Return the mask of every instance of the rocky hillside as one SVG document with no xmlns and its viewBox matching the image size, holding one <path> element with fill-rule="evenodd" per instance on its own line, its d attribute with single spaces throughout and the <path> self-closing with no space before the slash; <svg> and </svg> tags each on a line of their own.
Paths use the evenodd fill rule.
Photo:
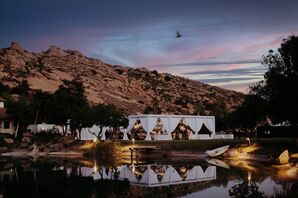
<svg viewBox="0 0 298 198">
<path fill-rule="evenodd" d="M 54 92 L 62 82 L 63 79 L 71 80 L 75 78 L 79 79 L 83 82 L 89 101 L 93 103 L 111 103 L 117 106 L 128 110 L 129 113 L 142 113 L 147 105 L 159 106 L 165 112 L 183 114 L 192 114 L 199 108 L 209 106 L 216 102 L 223 101 L 227 104 L 229 111 L 238 106 L 243 101 L 243 94 L 233 91 L 223 89 L 196 81 L 155 71 L 151 71 L 145 68 L 135 68 L 110 65 L 96 59 L 86 57 L 81 52 L 73 50 L 63 50 L 52 45 L 47 51 L 37 53 L 29 52 L 21 48 L 20 43 L 12 42 L 10 47 L 1 49 L 0 52 L 0 78 L 3 83 L 11 86 L 15 86 L 22 80 L 28 80 L 29 84 L 32 89 L 40 89 L 47 91 Z"/>
</svg>

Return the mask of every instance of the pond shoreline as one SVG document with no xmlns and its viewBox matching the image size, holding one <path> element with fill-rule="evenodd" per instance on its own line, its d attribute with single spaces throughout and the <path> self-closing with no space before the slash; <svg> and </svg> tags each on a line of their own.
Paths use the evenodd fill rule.
<svg viewBox="0 0 298 198">
<path fill-rule="evenodd" d="M 138 152 L 139 156 L 148 158 L 153 157 L 178 158 L 189 158 L 187 159 L 207 158 L 205 151 L 227 145 L 231 145 L 231 148 L 248 145 L 247 139 L 221 140 L 190 140 L 168 141 L 135 141 L 134 143 L 131 141 L 102 141 L 94 142 L 90 140 L 86 141 L 76 140 L 63 137 L 54 142 L 47 143 L 34 147 L 36 142 L 32 141 L 27 148 L 20 148 L 20 144 L 10 145 L 10 148 L 4 151 L 0 152 L 0 156 L 10 156 L 14 157 L 37 156 L 58 157 L 73 158 L 77 157 L 80 158 L 86 156 L 88 157 L 93 156 L 118 157 L 129 157 L 131 154 L 128 148 L 135 146 L 153 146 L 157 148 L 156 150 Z M 261 145 L 265 148 L 266 154 L 275 156 L 288 148 L 289 151 L 297 152 L 298 139 L 293 138 L 277 139 L 253 138 L 252 137 L 251 142 Z M 263 150 L 255 152 L 258 154 L 264 154 L 264 148 Z M 274 147 L 275 144 L 279 144 L 279 148 Z"/>
</svg>

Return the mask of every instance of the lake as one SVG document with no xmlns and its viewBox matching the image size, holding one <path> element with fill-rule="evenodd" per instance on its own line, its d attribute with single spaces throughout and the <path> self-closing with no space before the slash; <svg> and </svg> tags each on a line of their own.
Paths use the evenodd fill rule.
<svg viewBox="0 0 298 198">
<path fill-rule="evenodd" d="M 207 162 L 206 160 L 188 160 L 178 159 L 169 161 L 164 159 L 153 159 L 137 162 L 122 162 L 118 163 L 109 159 L 75 159 L 53 158 L 19 158 L 17 159 L 1 157 L 0 164 L 0 198 L 13 197 L 91 197 L 173 197 L 289 197 L 298 197 L 297 161 L 292 162 L 293 166 L 279 167 L 272 167 L 272 165 L 264 163 L 255 163 L 243 161 L 226 161 L 212 160 Z"/>
</svg>

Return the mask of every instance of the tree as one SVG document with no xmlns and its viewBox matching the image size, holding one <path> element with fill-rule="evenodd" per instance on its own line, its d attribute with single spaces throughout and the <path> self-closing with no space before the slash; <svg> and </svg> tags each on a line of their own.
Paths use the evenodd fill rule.
<svg viewBox="0 0 298 198">
<path fill-rule="evenodd" d="M 161 110 L 158 99 L 155 97 L 153 97 L 151 101 L 151 104 L 146 106 L 143 113 L 146 114 L 160 114 L 161 112 Z"/>
<path fill-rule="evenodd" d="M 37 123 L 41 123 L 42 122 L 47 123 L 49 118 L 49 113 L 50 113 L 52 109 L 51 105 L 52 107 L 53 94 L 40 90 L 36 90 L 33 94 L 32 99 L 32 103 L 35 114 L 37 118 Z"/>
<path fill-rule="evenodd" d="M 14 121 L 15 128 L 16 127 L 18 126 L 18 130 L 21 132 L 23 132 L 27 129 L 25 128 L 34 121 L 34 111 L 32 107 L 32 104 L 30 99 L 24 96 L 20 96 L 17 100 L 12 100 L 7 102 L 7 114 L 10 116 L 8 117 Z"/>
<path fill-rule="evenodd" d="M 87 102 L 78 108 L 74 109 L 74 110 L 71 115 L 70 120 L 70 128 L 73 134 L 76 134 L 78 131 L 78 139 L 81 139 L 81 132 L 83 128 L 92 127 L 94 123 L 94 115 L 93 111 L 90 107 Z"/>
<path fill-rule="evenodd" d="M 240 106 L 233 112 L 228 116 L 228 121 L 226 122 L 230 123 L 231 127 L 241 128 L 245 128 L 254 129 L 259 121 L 262 121 L 266 119 L 267 113 L 267 104 L 265 100 L 256 95 L 250 95 L 250 94 L 245 97 L 244 101 L 241 106 Z"/>
<path fill-rule="evenodd" d="M 13 88 L 12 87 L 12 91 L 11 89 L 12 93 L 13 93 L 20 95 L 27 96 L 29 95 L 30 87 L 29 89 L 29 84 L 27 80 L 22 80 L 20 84 Z"/>
<path fill-rule="evenodd" d="M 224 100 L 218 100 L 213 103 L 206 106 L 208 107 L 206 107 L 211 113 L 211 115 L 215 116 L 216 120 L 216 129 L 218 130 L 222 130 L 226 129 L 226 124 L 227 124 L 226 120 L 228 113 L 228 109 L 227 105 Z"/>
<path fill-rule="evenodd" d="M 103 129 L 105 127 L 112 127 L 114 128 L 122 126 L 125 127 L 128 125 L 128 121 L 126 113 L 121 109 L 117 109 L 117 107 L 113 105 L 109 104 L 98 104 L 93 107 L 95 122 L 95 124 L 99 126 L 100 130 L 98 136 L 99 139 L 102 135 Z"/>
<path fill-rule="evenodd" d="M 229 195 L 230 197 L 239 198 L 237 197 L 246 198 L 262 198 L 266 197 L 264 192 L 260 191 L 259 188 L 255 182 L 247 183 L 249 182 L 243 181 L 242 183 L 232 186 L 230 190 L 229 191 Z"/>
<path fill-rule="evenodd" d="M 268 103 L 269 107 L 269 114 L 273 121 L 276 123 L 288 120 L 293 125 L 298 125 L 298 117 L 296 114 L 298 111 L 298 93 L 297 89 L 298 85 L 298 36 L 289 36 L 288 38 L 283 40 L 280 47 L 276 53 L 272 50 L 265 56 L 263 56 L 263 63 L 268 69 L 264 76 L 264 80 L 252 87 L 250 93 L 258 96 L 264 99 Z"/>
<path fill-rule="evenodd" d="M 63 130 L 63 134 L 65 135 L 67 128 L 68 124 L 70 124 L 70 121 L 72 117 L 76 117 L 75 114 L 79 114 L 76 112 L 80 112 L 81 108 L 85 106 L 87 102 L 86 96 L 84 94 L 84 89 L 82 83 L 76 80 L 69 81 L 65 80 L 64 80 L 62 85 L 60 85 L 58 89 L 53 95 L 48 114 L 50 122 L 61 126 Z M 75 125 L 74 123 L 73 126 Z"/>
</svg>

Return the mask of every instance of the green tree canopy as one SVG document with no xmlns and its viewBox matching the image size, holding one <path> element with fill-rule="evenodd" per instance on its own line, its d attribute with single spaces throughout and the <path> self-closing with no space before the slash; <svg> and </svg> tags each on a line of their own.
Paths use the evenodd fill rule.
<svg viewBox="0 0 298 198">
<path fill-rule="evenodd" d="M 93 107 L 95 124 L 99 126 L 100 130 L 99 134 L 97 135 L 101 138 L 102 134 L 103 127 L 118 127 L 122 126 L 125 127 L 128 125 L 128 121 L 126 112 L 124 110 L 120 109 L 118 109 L 115 105 L 107 104 L 98 104 Z"/>
<path fill-rule="evenodd" d="M 84 108 L 88 103 L 86 98 L 84 94 L 84 89 L 82 83 L 76 80 L 69 81 L 65 80 L 62 85 L 61 84 L 54 94 L 51 101 L 50 108 L 48 109 L 48 113 L 49 121 L 52 123 L 62 126 L 64 134 L 67 130 L 67 127 L 70 122 L 71 118 L 78 119 L 78 115 L 82 115 L 81 111 L 83 106 Z M 73 130 L 76 125 L 76 124 L 73 124 Z M 72 122 L 81 122 L 77 120 Z"/>
</svg>

